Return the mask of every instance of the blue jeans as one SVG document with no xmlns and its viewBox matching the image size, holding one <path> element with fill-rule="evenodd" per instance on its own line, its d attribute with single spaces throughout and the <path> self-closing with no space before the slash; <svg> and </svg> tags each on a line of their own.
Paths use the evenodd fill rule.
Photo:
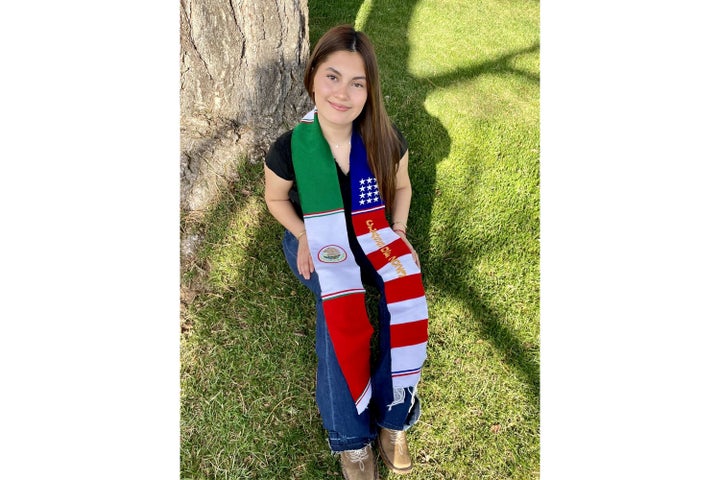
<svg viewBox="0 0 720 480">
<path fill-rule="evenodd" d="M 322 305 L 319 280 L 315 271 L 308 281 L 300 275 L 297 268 L 298 240 L 286 229 L 282 243 L 285 257 L 291 269 L 300 282 L 313 292 L 316 304 L 316 352 L 318 361 L 317 372 L 316 400 L 324 426 L 328 433 L 330 447 L 333 452 L 362 448 L 376 438 L 378 427 L 399 430 L 407 430 L 418 420 L 421 411 L 419 399 L 412 388 L 394 390 L 392 383 L 390 358 L 389 315 L 382 286 L 382 280 L 358 245 L 353 246 L 353 254 L 363 274 L 363 282 L 374 283 L 380 292 L 378 323 L 379 327 L 377 359 L 371 367 L 372 397 L 369 408 L 359 415 L 338 363 L 327 328 Z"/>
</svg>

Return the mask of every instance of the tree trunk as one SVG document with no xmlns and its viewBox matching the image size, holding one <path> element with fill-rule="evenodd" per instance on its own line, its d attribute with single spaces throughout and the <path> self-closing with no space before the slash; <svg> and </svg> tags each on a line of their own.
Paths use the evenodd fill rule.
<svg viewBox="0 0 720 480">
<path fill-rule="evenodd" d="M 309 48 L 307 0 L 231 0 L 227 3 L 216 0 L 181 0 L 180 23 L 180 47 L 181 211 L 185 219 L 202 219 L 203 215 L 237 177 L 238 162 L 244 159 L 251 162 L 261 161 L 274 138 L 300 118 L 311 106 L 302 84 L 303 70 Z M 193 254 L 193 242 L 183 237 L 183 255 Z"/>
</svg>

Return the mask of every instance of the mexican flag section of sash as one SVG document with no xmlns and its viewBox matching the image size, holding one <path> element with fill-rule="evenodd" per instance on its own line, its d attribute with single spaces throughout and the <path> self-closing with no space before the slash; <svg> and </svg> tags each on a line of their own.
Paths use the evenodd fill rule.
<svg viewBox="0 0 720 480">
<path fill-rule="evenodd" d="M 370 342 L 373 331 L 365 306 L 365 290 L 362 284 L 360 270 L 349 245 L 348 235 L 355 235 L 363 251 L 383 280 L 385 296 L 390 314 L 390 333 L 392 381 L 395 388 L 417 386 L 425 358 L 428 335 L 428 311 L 420 272 L 407 245 L 390 227 L 385 217 L 385 206 L 377 188 L 377 182 L 368 165 L 365 147 L 359 134 L 354 131 L 351 142 L 350 171 L 353 233 L 347 231 L 342 197 L 334 158 L 320 128 L 315 109 L 306 115 L 294 129 L 291 141 L 292 158 L 309 247 L 321 287 L 322 305 L 329 333 L 338 361 L 359 414 L 367 408 L 372 394 L 370 378 Z"/>
</svg>

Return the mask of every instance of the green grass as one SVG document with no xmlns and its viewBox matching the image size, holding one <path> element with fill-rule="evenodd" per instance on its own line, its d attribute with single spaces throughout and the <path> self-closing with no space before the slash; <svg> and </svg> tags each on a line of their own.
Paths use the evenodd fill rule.
<svg viewBox="0 0 720 480">
<path fill-rule="evenodd" d="M 424 414 L 408 435 L 417 466 L 407 479 L 531 479 L 539 476 L 539 3 L 532 1 L 513 1 L 337 2 L 310 0 L 310 30 L 313 44 L 326 29 L 338 23 L 360 23 L 374 41 L 379 58 L 388 110 L 409 141 L 414 194 L 409 225 L 410 237 L 421 256 L 430 312 L 429 355 L 420 385 Z M 314 400 L 314 308 L 311 295 L 293 278 L 284 260 L 280 246 L 281 228 L 267 212 L 262 199 L 262 165 L 241 164 L 241 181 L 230 190 L 202 227 L 207 236 L 196 268 L 182 279 L 201 290 L 188 309 L 181 341 L 181 477 L 199 479 L 283 478 L 310 479 L 341 478 L 338 460 L 330 454 Z M 381 467 L 382 478 L 394 477 Z"/>
</svg>

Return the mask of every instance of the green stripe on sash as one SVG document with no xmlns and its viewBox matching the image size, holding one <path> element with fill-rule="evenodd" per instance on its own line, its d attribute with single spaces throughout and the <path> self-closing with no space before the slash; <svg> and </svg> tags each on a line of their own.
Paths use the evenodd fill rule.
<svg viewBox="0 0 720 480">
<path fill-rule="evenodd" d="M 302 122 L 297 125 L 291 139 L 291 147 L 293 152 L 303 152 L 302 161 L 293 160 L 297 184 L 304 187 L 298 188 L 304 215 L 344 208 L 337 174 L 335 161 L 329 146 L 322 135 L 319 123 L 316 118 L 311 124 Z"/>
</svg>

